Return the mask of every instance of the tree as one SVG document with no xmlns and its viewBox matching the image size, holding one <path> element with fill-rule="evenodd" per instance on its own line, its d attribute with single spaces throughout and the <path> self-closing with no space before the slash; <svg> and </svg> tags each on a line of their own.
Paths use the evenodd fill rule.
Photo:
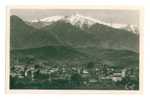
<svg viewBox="0 0 150 99">
<path fill-rule="evenodd" d="M 95 76 L 96 71 L 95 73 L 95 67 L 94 69 L 95 65 L 93 62 L 89 62 L 87 65 L 87 68 L 88 72 L 92 75 L 90 76 Z"/>
<path fill-rule="evenodd" d="M 94 68 L 94 63 L 93 62 L 89 62 L 87 65 L 87 69 L 91 69 Z"/>
<path fill-rule="evenodd" d="M 81 75 L 77 73 L 75 73 L 71 75 L 71 86 L 74 87 L 79 87 L 81 83 Z"/>
<path fill-rule="evenodd" d="M 31 64 L 35 61 L 34 56 L 30 55 L 28 56 L 26 56 L 25 61 L 26 59 L 26 64 Z"/>
</svg>

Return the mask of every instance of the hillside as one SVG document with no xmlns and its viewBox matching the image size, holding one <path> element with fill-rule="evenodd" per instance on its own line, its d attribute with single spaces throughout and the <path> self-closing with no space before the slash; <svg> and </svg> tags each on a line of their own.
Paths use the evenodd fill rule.
<svg viewBox="0 0 150 99">
<path fill-rule="evenodd" d="M 101 48 L 110 49 L 122 49 L 129 50 L 137 52 L 139 52 L 139 35 L 133 33 L 122 29 L 117 29 L 110 27 L 108 27 L 102 24 L 95 24 L 90 27 L 85 29 L 84 30 L 88 33 L 92 33 L 92 34 L 95 38 L 97 42 L 99 47 Z"/>
<path fill-rule="evenodd" d="M 99 62 L 97 63 L 102 63 L 112 66 L 124 68 L 129 67 L 137 67 L 139 64 L 139 54 L 135 52 L 127 50 L 122 50 L 106 49 L 100 49 L 93 47 L 90 47 L 86 48 L 77 48 L 76 50 L 81 52 L 82 53 L 89 55 L 91 58 L 92 56 L 93 61 L 96 61 L 96 63 Z"/>
<path fill-rule="evenodd" d="M 63 62 L 70 61 L 68 62 L 74 61 L 78 61 L 78 62 L 83 60 L 84 61 L 91 58 L 89 57 L 91 56 L 89 56 L 74 49 L 70 47 L 66 46 L 48 46 L 46 47 L 35 48 L 25 49 L 19 49 L 11 50 L 11 57 L 15 58 L 13 59 L 17 58 L 23 60 L 26 58 L 26 57 L 31 56 L 35 58 L 37 60 L 41 60 L 39 61 L 44 60 L 54 62 L 61 61 L 61 62 L 65 61 Z M 25 61 L 21 61 L 23 62 Z"/>
<path fill-rule="evenodd" d="M 28 25 L 21 19 L 17 16 L 14 15 L 10 17 L 10 43 L 11 49 L 16 49 L 31 48 L 46 46 L 52 44 L 50 45 L 54 45 L 58 44 L 58 42 L 56 38 L 48 32 L 43 30 L 39 30 L 32 27 Z"/>
<path fill-rule="evenodd" d="M 37 48 L 25 49 L 11 50 L 11 57 L 17 58 L 21 60 L 23 62 L 27 61 L 24 59 L 29 56 L 31 56 L 38 60 L 42 61 L 43 60 L 48 61 L 54 63 L 60 62 L 63 63 L 68 62 L 70 63 L 75 61 L 78 63 L 87 63 L 92 61 L 96 63 L 101 63 L 106 64 L 110 66 L 113 66 L 122 68 L 133 67 L 137 67 L 139 63 L 139 54 L 131 51 L 125 50 L 118 50 L 106 49 L 100 50 L 102 49 L 88 48 L 74 48 L 66 46 L 49 46 L 45 47 Z"/>
</svg>

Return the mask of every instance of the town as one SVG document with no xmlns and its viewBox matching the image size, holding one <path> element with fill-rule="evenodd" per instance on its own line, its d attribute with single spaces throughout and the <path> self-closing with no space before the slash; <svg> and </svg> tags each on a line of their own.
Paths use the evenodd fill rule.
<svg viewBox="0 0 150 99">
<path fill-rule="evenodd" d="M 133 90 L 138 89 L 139 82 L 138 73 L 138 68 L 131 68 L 127 67 L 121 68 L 123 67 L 110 66 L 106 64 L 100 63 L 91 62 L 81 63 L 62 63 L 52 64 L 45 62 L 37 64 L 31 62 L 27 64 L 16 64 L 12 66 L 11 67 L 10 77 L 11 81 L 10 83 L 10 87 L 18 89 L 22 88 L 26 88 L 45 89 L 107 89 L 116 89 L 120 90 L 122 89 L 129 90 Z"/>
</svg>

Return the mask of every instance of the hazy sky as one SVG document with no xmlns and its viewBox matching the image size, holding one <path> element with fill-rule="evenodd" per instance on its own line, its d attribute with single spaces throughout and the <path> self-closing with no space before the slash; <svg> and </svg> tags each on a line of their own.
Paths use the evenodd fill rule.
<svg viewBox="0 0 150 99">
<path fill-rule="evenodd" d="M 139 21 L 139 11 L 137 10 L 103 10 L 105 9 L 101 10 L 94 10 L 96 9 L 91 10 L 87 9 L 88 10 L 84 9 L 80 10 L 73 9 L 75 10 L 71 9 L 66 10 L 64 9 L 50 9 L 52 10 L 46 9 L 41 10 L 43 9 L 12 9 L 11 11 L 11 15 L 16 15 L 20 17 L 24 20 L 30 20 L 43 18 L 58 15 L 65 15 L 67 16 L 72 15 L 76 13 L 80 14 L 84 16 L 87 16 L 97 19 L 107 22 L 118 23 L 127 24 L 131 24 L 138 25 Z"/>
</svg>

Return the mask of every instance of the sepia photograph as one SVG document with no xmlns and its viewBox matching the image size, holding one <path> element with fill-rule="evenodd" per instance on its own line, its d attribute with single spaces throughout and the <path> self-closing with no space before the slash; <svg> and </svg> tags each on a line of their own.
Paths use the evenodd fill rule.
<svg viewBox="0 0 150 99">
<path fill-rule="evenodd" d="M 117 8 L 113 9 L 108 8 L 102 9 L 89 9 L 91 8 L 82 9 L 78 8 L 78 9 L 69 8 L 61 9 L 62 8 L 54 9 L 48 8 L 42 9 L 38 8 L 9 8 L 7 16 L 7 34 L 8 42 L 7 46 L 8 50 L 8 62 L 6 70 L 7 74 L 6 80 L 8 81 L 8 89 L 13 90 L 81 90 L 106 90 L 110 91 L 112 90 L 117 91 L 121 90 L 126 91 L 139 91 L 141 86 L 141 71 L 141 66 L 140 62 L 141 50 L 140 42 L 141 34 L 140 28 L 141 24 L 141 9 L 121 9 Z"/>
</svg>

